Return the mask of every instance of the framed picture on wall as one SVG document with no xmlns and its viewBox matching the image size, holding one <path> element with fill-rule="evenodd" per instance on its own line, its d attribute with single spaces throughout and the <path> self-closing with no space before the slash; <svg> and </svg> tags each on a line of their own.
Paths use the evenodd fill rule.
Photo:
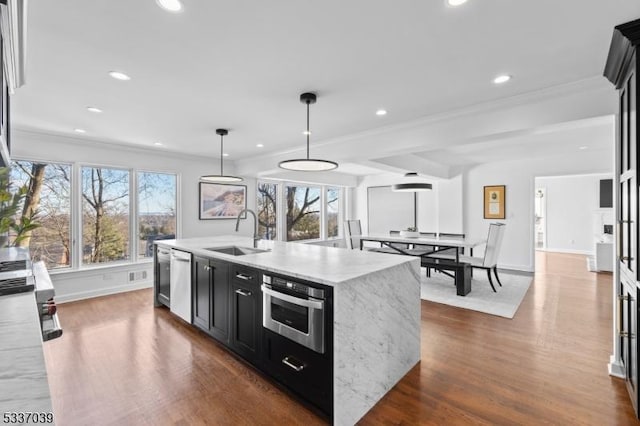
<svg viewBox="0 0 640 426">
<path fill-rule="evenodd" d="M 244 185 L 234 185 L 199 182 L 199 220 L 220 219 L 235 219 L 238 215 L 246 206 L 246 197 L 247 187 Z M 241 218 L 246 219 L 246 211 Z"/>
<path fill-rule="evenodd" d="M 505 194 L 505 185 L 496 185 L 492 186 L 484 186 L 484 219 L 505 219 L 505 205 L 506 201 Z"/>
</svg>

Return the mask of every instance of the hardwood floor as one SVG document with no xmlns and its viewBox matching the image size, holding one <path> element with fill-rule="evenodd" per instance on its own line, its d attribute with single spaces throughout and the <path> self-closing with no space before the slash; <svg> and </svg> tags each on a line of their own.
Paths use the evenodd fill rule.
<svg viewBox="0 0 640 426">
<path fill-rule="evenodd" d="M 586 272 L 585 256 L 539 252 L 537 256 L 538 272 L 525 298 L 513 320 L 422 301 L 422 358 L 420 363 L 361 420 L 362 425 L 397 424 L 545 424 L 618 425 L 637 424 L 623 381 L 607 375 L 607 364 L 612 345 L 612 314 L 611 275 Z M 62 338 L 45 343 L 45 354 L 57 425 L 113 424 L 124 425 L 286 424 L 315 425 L 325 422 L 202 333 L 196 331 L 163 309 L 153 309 L 151 289 L 61 305 L 59 311 L 64 331 Z"/>
</svg>

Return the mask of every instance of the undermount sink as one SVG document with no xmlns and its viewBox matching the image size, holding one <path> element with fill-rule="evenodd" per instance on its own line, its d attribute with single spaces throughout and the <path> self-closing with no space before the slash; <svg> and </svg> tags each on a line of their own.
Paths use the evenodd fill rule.
<svg viewBox="0 0 640 426">
<path fill-rule="evenodd" d="M 254 254 L 261 253 L 269 251 L 267 250 L 247 247 L 233 246 L 227 246 L 223 247 L 219 247 L 205 248 L 207 250 L 225 254 L 236 256 L 240 256 L 250 254 Z"/>
</svg>

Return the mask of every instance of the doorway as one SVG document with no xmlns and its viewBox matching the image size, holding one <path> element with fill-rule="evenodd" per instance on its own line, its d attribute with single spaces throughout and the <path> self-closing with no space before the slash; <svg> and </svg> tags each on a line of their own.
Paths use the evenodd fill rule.
<svg viewBox="0 0 640 426">
<path fill-rule="evenodd" d="M 534 228 L 534 234 L 535 250 L 542 250 L 546 249 L 547 245 L 546 209 L 546 190 L 543 186 L 535 189 L 534 202 L 534 213 L 535 217 Z"/>
</svg>

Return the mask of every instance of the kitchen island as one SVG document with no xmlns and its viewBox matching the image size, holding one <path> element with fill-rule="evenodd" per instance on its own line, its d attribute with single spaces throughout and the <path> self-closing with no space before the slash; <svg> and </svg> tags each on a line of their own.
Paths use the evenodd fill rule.
<svg viewBox="0 0 640 426">
<path fill-rule="evenodd" d="M 252 247 L 252 238 L 225 236 L 201 238 L 157 241 L 158 246 L 177 249 L 199 256 L 226 261 L 269 273 L 279 274 L 330 287 L 333 293 L 333 369 L 333 410 L 333 424 L 344 425 L 354 424 L 382 398 L 420 359 L 420 298 L 419 259 L 411 257 L 275 241 L 259 241 L 258 248 L 268 251 L 236 256 L 217 252 L 210 249 L 232 246 Z"/>
</svg>

